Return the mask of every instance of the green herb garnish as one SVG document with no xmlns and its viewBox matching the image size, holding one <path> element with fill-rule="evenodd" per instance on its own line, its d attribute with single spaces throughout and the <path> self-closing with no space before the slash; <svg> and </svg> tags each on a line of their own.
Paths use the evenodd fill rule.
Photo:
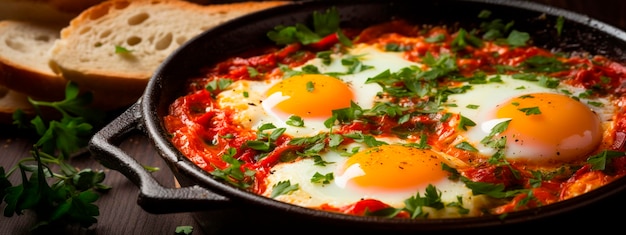
<svg viewBox="0 0 626 235">
<path fill-rule="evenodd" d="M 309 28 L 306 24 L 298 23 L 292 26 L 287 26 L 281 25 L 277 26 L 271 31 L 267 33 L 268 37 L 279 45 L 284 45 L 296 42 L 299 42 L 306 45 L 320 41 L 324 37 L 331 34 L 340 32 L 339 24 L 340 20 L 339 14 L 336 8 L 333 7 L 322 13 L 315 11 L 313 14 L 313 29 Z"/>
<path fill-rule="evenodd" d="M 272 189 L 272 192 L 270 196 L 272 198 L 274 198 L 280 195 L 288 194 L 291 192 L 299 189 L 299 185 L 298 184 L 292 185 L 291 184 L 289 180 L 285 180 L 287 181 L 281 181 L 274 185 Z"/>
<path fill-rule="evenodd" d="M 99 197 L 99 193 L 107 192 L 111 187 L 102 184 L 105 177 L 105 172 L 88 169 L 79 169 L 71 165 L 70 160 L 72 156 L 87 146 L 87 141 L 94 132 L 94 126 L 102 124 L 106 114 L 87 107 L 92 101 L 91 93 L 80 93 L 78 85 L 69 81 L 66 87 L 64 100 L 51 102 L 34 100 L 29 97 L 29 102 L 36 108 L 36 116 L 29 121 L 21 109 L 14 113 L 13 117 L 15 125 L 27 131 L 34 131 L 38 134 L 39 138 L 32 148 L 31 157 L 21 159 L 18 164 L 7 171 L 0 165 L 0 196 L 6 203 L 4 210 L 4 216 L 23 215 L 26 210 L 36 213 L 37 222 L 31 230 L 44 229 L 48 226 L 77 224 L 83 227 L 88 227 L 97 222 L 96 218 L 99 214 L 99 209 L 95 203 Z M 47 118 L 40 112 L 42 108 L 52 108 L 61 114 L 61 118 L 55 119 Z M 23 183 L 14 185 L 8 180 L 9 176 L 19 170 Z M 52 165 L 58 166 L 61 172 L 52 172 Z"/>
<path fill-rule="evenodd" d="M 127 54 L 132 52 L 132 50 L 130 50 L 122 46 L 116 45 L 115 48 L 115 53 L 118 54 Z"/>
</svg>

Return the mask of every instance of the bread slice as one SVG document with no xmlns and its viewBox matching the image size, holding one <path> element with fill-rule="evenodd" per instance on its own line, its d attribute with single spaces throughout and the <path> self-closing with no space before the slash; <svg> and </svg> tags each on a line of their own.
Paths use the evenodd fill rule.
<svg viewBox="0 0 626 235">
<path fill-rule="evenodd" d="M 261 2 L 255 1 L 224 4 L 203 5 L 177 0 L 110 0 L 89 8 L 72 20 L 69 25 L 62 30 L 61 37 L 52 48 L 50 64 L 53 70 L 69 80 L 75 81 L 83 88 L 91 91 L 94 95 L 94 105 L 104 109 L 112 109 L 127 106 L 137 101 L 155 70 L 172 52 L 188 40 L 207 30 L 233 18 L 264 9 L 289 3 L 285 1 L 273 1 Z"/>
<path fill-rule="evenodd" d="M 39 100 L 58 100 L 64 98 L 64 91 L 67 80 L 58 74 L 53 72 L 48 65 L 49 59 L 49 52 L 55 41 L 59 38 L 61 29 L 66 24 L 49 24 L 47 23 L 11 20 L 4 20 L 0 22 L 0 85 L 12 90 L 28 95 Z"/>
</svg>

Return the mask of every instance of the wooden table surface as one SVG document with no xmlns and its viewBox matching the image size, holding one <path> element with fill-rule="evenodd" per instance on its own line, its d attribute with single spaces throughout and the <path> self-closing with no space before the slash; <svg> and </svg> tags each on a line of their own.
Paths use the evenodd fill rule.
<svg viewBox="0 0 626 235">
<path fill-rule="evenodd" d="M 97 224 L 87 229 L 72 227 L 51 234 L 99 234 L 103 235 L 114 234 L 173 234 L 177 226 L 187 225 L 195 227 L 193 234 L 202 234 L 199 224 L 194 220 L 191 213 L 165 214 L 149 214 L 137 205 L 138 188 L 121 174 L 115 171 L 107 170 L 105 184 L 111 186 L 112 190 L 105 194 L 97 201 L 100 211 Z M 551 224 L 557 228 L 577 227 L 591 229 L 603 229 L 625 227 L 621 224 L 611 223 L 607 212 L 612 215 L 621 214 L 626 208 L 626 204 L 621 199 L 626 198 L 626 193 L 621 193 L 575 215 L 568 216 L 566 221 Z M 607 0 L 591 1 L 573 1 L 535 0 L 548 4 L 582 13 L 626 30 L 626 6 L 625 1 L 611 1 Z M 153 173 L 156 179 L 164 185 L 174 187 L 174 178 L 171 172 L 160 158 L 146 136 L 138 134 L 132 136 L 122 143 L 121 147 L 131 156 L 135 156 L 141 164 L 158 167 L 162 170 Z M 0 125 L 0 163 L 5 169 L 15 165 L 18 160 L 24 157 L 28 157 L 33 140 L 26 135 L 16 132 L 14 126 Z M 35 219 L 29 214 L 10 217 L 0 216 L 0 234 L 9 234 L 13 235 L 30 234 L 29 229 Z M 94 161 L 88 153 L 73 160 L 73 165 L 81 168 L 104 169 L 101 165 Z M 271 229 L 265 231 L 272 233 Z"/>
</svg>

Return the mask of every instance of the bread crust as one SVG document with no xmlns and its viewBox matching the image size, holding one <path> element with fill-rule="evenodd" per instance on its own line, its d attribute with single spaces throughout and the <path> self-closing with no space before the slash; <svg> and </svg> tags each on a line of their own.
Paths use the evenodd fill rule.
<svg viewBox="0 0 626 235">
<path fill-rule="evenodd" d="M 88 8 L 70 22 L 61 32 L 60 39 L 56 42 L 51 51 L 50 68 L 68 80 L 75 81 L 81 88 L 94 92 L 94 106 L 105 109 L 113 109 L 130 105 L 140 97 L 153 73 L 164 59 L 186 41 L 208 29 L 233 18 L 249 13 L 271 7 L 290 3 L 286 1 L 246 2 L 226 4 L 202 5 L 180 0 L 110 0 Z M 115 48 L 124 48 L 130 52 L 116 53 Z"/>
<path fill-rule="evenodd" d="M 12 62 L 4 60 L 0 57 L 0 84 L 17 92 L 23 93 L 36 100 L 55 101 L 60 100 L 64 98 L 64 91 L 67 80 L 55 74 L 42 73 L 26 68 L 19 64 L 12 64 Z"/>
<path fill-rule="evenodd" d="M 0 21 L 0 85 L 5 87 L 30 96 L 35 99 L 53 101 L 63 97 L 65 87 L 67 80 L 52 71 L 46 64 L 48 54 L 47 52 L 52 46 L 54 41 L 59 38 L 58 31 L 64 26 L 56 24 L 47 24 L 31 22 L 11 20 Z"/>
</svg>

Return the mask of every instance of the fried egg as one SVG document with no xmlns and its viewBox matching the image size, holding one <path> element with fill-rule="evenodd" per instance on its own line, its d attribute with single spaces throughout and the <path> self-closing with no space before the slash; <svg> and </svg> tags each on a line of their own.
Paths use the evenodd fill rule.
<svg viewBox="0 0 626 235">
<path fill-rule="evenodd" d="M 271 123 L 280 128 L 286 128 L 285 134 L 297 137 L 314 135 L 329 129 L 324 125 L 324 121 L 332 116 L 332 110 L 350 107 L 352 101 L 363 108 L 372 108 L 376 100 L 376 95 L 383 90 L 378 84 L 365 84 L 366 80 L 388 69 L 393 71 L 410 66 L 418 66 L 419 64 L 403 59 L 401 53 L 394 53 L 384 52 L 373 46 L 362 45 L 352 48 L 346 55 L 332 55 L 331 63 L 324 63 L 324 59 L 316 58 L 299 67 L 292 69 L 297 72 L 301 72 L 304 68 L 313 66 L 318 69 L 318 74 L 301 74 L 286 78 L 272 79 L 265 81 L 239 80 L 235 82 L 217 96 L 217 102 L 220 107 L 236 111 L 232 120 L 237 124 L 252 130 L 258 130 L 264 123 Z M 293 117 L 303 118 L 303 126 L 288 125 L 289 120 Z"/>
<path fill-rule="evenodd" d="M 266 180 L 273 186 L 280 182 L 288 181 L 292 185 L 298 185 L 298 190 L 277 196 L 278 200 L 302 206 L 315 208 L 324 205 L 339 207 L 347 206 L 364 199 L 375 199 L 397 208 L 405 207 L 404 200 L 416 195 L 425 196 L 424 191 L 428 185 L 434 186 L 441 192 L 441 199 L 444 203 L 459 202 L 463 210 L 468 208 L 469 212 L 463 212 L 457 208 L 445 208 L 439 211 L 431 208 L 424 208 L 429 214 L 429 218 L 472 216 L 481 214 L 480 209 L 486 202 L 484 196 L 473 196 L 470 190 L 461 182 L 448 179 L 449 173 L 442 169 L 442 163 L 453 164 L 445 158 L 444 154 L 430 149 L 421 149 L 404 145 L 397 140 L 385 139 L 385 141 L 398 143 L 372 147 L 354 143 L 344 147 L 346 151 L 356 148 L 361 150 L 349 157 L 335 151 L 320 153 L 326 164 L 317 164 L 313 158 L 306 158 L 290 163 L 282 163 L 275 166 Z M 314 176 L 325 176 L 331 174 L 333 178 L 325 182 L 314 182 Z M 269 197 L 273 189 L 269 188 L 262 194 Z"/>
<path fill-rule="evenodd" d="M 496 137 L 506 136 L 505 157 L 510 160 L 521 160 L 531 164 L 563 163 L 583 159 L 601 143 L 603 130 L 610 122 L 615 109 L 609 100 L 605 98 L 584 99 L 579 97 L 584 93 L 585 89 L 562 84 L 555 88 L 540 86 L 537 82 L 515 79 L 511 76 L 498 75 L 501 81 L 474 85 L 465 93 L 450 95 L 447 104 L 453 104 L 446 108 L 448 112 L 457 113 L 470 120 L 476 124 L 460 134 L 458 142 L 466 141 L 478 150 L 481 155 L 489 157 L 496 153 L 497 149 L 489 146 L 483 142 L 498 124 L 508 122 L 508 127 Z"/>
</svg>

